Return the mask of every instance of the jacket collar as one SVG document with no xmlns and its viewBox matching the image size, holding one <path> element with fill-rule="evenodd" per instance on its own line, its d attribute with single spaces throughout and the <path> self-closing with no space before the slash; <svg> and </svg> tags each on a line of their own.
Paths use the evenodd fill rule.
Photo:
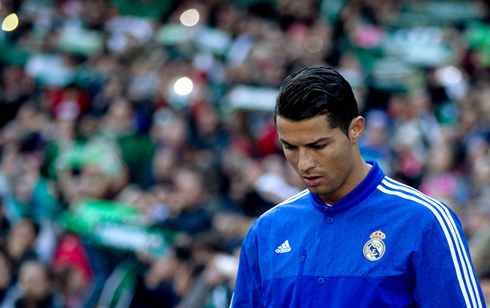
<svg viewBox="0 0 490 308">
<path fill-rule="evenodd" d="M 325 209 L 326 203 L 321 200 L 315 195 L 311 193 L 309 194 L 313 204 L 316 209 L 323 213 L 326 211 L 333 214 L 341 212 L 351 208 L 352 207 L 361 202 L 371 194 L 377 187 L 381 182 L 385 176 L 383 172 L 376 162 L 372 161 L 367 161 L 368 164 L 373 166 L 365 178 L 358 186 L 345 196 L 333 205 Z"/>
</svg>

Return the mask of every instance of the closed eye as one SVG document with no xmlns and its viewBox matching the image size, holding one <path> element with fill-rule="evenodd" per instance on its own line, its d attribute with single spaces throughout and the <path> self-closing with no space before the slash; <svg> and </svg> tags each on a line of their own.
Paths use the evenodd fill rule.
<svg viewBox="0 0 490 308">
<path fill-rule="evenodd" d="M 319 145 L 311 145 L 310 147 L 314 149 L 321 149 L 325 148 L 327 144 L 321 144 Z"/>
</svg>

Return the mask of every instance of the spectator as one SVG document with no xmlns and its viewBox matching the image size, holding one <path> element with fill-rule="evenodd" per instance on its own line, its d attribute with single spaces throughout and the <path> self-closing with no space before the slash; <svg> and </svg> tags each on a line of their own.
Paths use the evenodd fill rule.
<svg viewBox="0 0 490 308">
<path fill-rule="evenodd" d="M 175 176 L 175 181 L 174 185 L 175 189 L 175 196 L 170 209 L 170 215 L 164 223 L 163 226 L 172 230 L 176 230 L 185 232 L 189 234 L 195 234 L 209 230 L 211 226 L 211 220 L 209 214 L 206 210 L 204 204 L 206 201 L 206 191 L 204 187 L 204 180 L 200 174 L 194 171 L 184 169 L 178 172 Z"/>
<path fill-rule="evenodd" d="M 39 233 L 39 226 L 31 220 L 24 218 L 13 225 L 8 236 L 7 241 L 6 251 L 9 257 L 13 262 L 13 279 L 16 280 L 21 266 L 25 261 L 32 260 L 37 260 L 38 256 L 35 250 L 35 242 Z"/>
<path fill-rule="evenodd" d="M 40 262 L 36 261 L 26 261 L 20 266 L 18 283 L 20 284 L 22 290 L 22 294 L 20 298 L 15 301 L 15 308 L 35 307 L 39 308 L 44 307 L 50 308 L 53 307 L 57 307 L 52 291 L 52 284 L 48 268 Z"/>
</svg>

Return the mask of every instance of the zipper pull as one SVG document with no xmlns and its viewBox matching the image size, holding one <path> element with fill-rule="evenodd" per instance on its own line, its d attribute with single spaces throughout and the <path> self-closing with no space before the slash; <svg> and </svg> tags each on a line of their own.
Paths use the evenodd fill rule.
<svg viewBox="0 0 490 308">
<path fill-rule="evenodd" d="M 303 263 L 304 263 L 306 256 L 306 251 L 303 251 L 302 256 L 300 262 Z"/>
</svg>

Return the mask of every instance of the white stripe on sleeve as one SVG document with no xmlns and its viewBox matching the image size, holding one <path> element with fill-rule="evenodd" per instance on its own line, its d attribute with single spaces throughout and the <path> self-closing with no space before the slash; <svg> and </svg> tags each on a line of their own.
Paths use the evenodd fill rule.
<svg viewBox="0 0 490 308">
<path fill-rule="evenodd" d="M 470 261 L 469 260 L 466 250 L 462 242 L 461 237 L 457 229 L 456 225 L 452 216 L 449 212 L 447 208 L 438 201 L 425 195 L 411 187 L 401 184 L 390 178 L 386 177 L 387 181 L 383 179 L 383 183 L 388 186 L 393 188 L 397 188 L 412 193 L 433 205 L 437 208 L 442 212 L 443 216 L 450 227 L 451 234 L 455 240 L 460 245 L 456 245 L 461 263 L 463 266 L 464 274 L 466 283 L 473 292 L 470 291 L 470 295 L 472 300 L 473 305 L 476 307 L 482 308 L 480 296 Z M 476 294 L 476 301 L 478 305 L 475 303 L 475 299 L 474 294 Z M 469 279 L 471 279 L 471 283 L 470 285 Z"/>
<path fill-rule="evenodd" d="M 448 232 L 447 228 L 442 219 L 440 215 L 432 206 L 425 202 L 413 196 L 407 195 L 399 191 L 390 190 L 380 185 L 376 188 L 387 194 L 395 195 L 405 199 L 414 201 L 419 203 L 425 206 L 432 211 L 435 216 L 440 224 L 442 228 L 448 242 L 451 254 L 452 259 L 456 272 L 459 284 L 462 291 L 463 296 L 466 303 L 466 307 L 471 307 L 465 285 L 462 278 L 461 273 L 456 256 L 452 240 Z"/>
</svg>

